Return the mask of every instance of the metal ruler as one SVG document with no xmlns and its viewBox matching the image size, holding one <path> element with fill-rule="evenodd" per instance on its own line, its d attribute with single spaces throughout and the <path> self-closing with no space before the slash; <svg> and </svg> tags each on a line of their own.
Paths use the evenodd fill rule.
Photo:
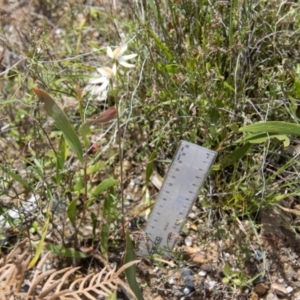
<svg viewBox="0 0 300 300">
<path fill-rule="evenodd" d="M 157 252 L 166 255 L 171 251 L 179 235 L 186 218 L 194 202 L 198 196 L 199 190 L 203 184 L 217 155 L 216 152 L 189 142 L 181 141 L 174 157 L 155 204 L 146 225 L 144 237 L 138 246 L 137 256 L 146 256 Z"/>
</svg>

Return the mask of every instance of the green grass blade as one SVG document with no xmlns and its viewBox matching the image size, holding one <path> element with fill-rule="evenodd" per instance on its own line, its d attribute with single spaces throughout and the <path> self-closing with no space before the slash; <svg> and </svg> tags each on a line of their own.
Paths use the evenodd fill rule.
<svg viewBox="0 0 300 300">
<path fill-rule="evenodd" d="M 160 39 L 150 28 L 146 27 L 145 28 L 149 34 L 154 40 L 156 44 L 169 60 L 169 61 L 173 61 L 174 59 L 174 58 L 171 52 L 165 43 L 163 43 Z"/>
<path fill-rule="evenodd" d="M 125 274 L 128 281 L 130 287 L 136 296 L 138 300 L 144 300 L 142 293 L 138 284 L 136 280 L 136 265 L 131 266 L 125 270 Z M 133 261 L 137 259 L 136 258 L 134 248 L 128 232 L 126 232 L 126 248 L 125 259 L 125 263 L 128 263 Z"/>
<path fill-rule="evenodd" d="M 57 103 L 51 97 L 48 93 L 43 90 L 34 88 L 33 90 L 40 100 L 44 105 L 45 110 L 48 116 L 50 116 L 54 121 L 55 125 L 58 129 L 62 131 L 67 141 L 71 148 L 76 154 L 81 163 L 83 163 L 83 152 L 81 144 L 77 135 L 74 129 L 69 121 L 67 117 Z"/>
</svg>

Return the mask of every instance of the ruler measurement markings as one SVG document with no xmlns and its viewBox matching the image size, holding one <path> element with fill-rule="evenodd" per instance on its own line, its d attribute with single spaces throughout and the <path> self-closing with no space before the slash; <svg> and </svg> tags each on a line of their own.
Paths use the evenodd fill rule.
<svg viewBox="0 0 300 300">
<path fill-rule="evenodd" d="M 139 255 L 145 255 L 155 253 L 159 247 L 173 247 L 176 241 L 176 235 L 178 235 L 183 225 L 187 215 L 190 210 L 192 205 L 197 197 L 199 191 L 216 156 L 216 152 L 185 141 L 182 141 L 175 155 L 158 196 L 147 224 L 145 232 L 149 242 L 141 242 L 140 245 Z"/>
</svg>

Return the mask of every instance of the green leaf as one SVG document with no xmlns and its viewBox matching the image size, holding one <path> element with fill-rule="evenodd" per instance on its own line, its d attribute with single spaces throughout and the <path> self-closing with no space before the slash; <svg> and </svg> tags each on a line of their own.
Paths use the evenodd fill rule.
<svg viewBox="0 0 300 300">
<path fill-rule="evenodd" d="M 55 126 L 62 131 L 70 147 L 76 154 L 79 160 L 83 165 L 83 151 L 78 137 L 74 129 L 69 121 L 67 117 L 55 101 L 48 93 L 43 90 L 34 88 L 33 90 L 40 100 L 44 105 L 45 110 L 48 116 L 50 116 L 54 121 Z"/>
<path fill-rule="evenodd" d="M 153 168 L 153 162 L 156 157 L 157 154 L 155 150 L 154 152 L 152 152 L 150 156 L 149 161 L 146 167 L 146 186 L 147 186 L 150 180 L 151 174 L 152 176 Z"/>
<path fill-rule="evenodd" d="M 82 252 L 76 251 L 75 249 L 71 248 L 67 248 L 60 246 L 51 244 L 47 244 L 46 246 L 47 250 L 48 250 L 55 254 L 66 257 L 79 259 L 82 258 L 86 258 L 90 256 Z"/>
<path fill-rule="evenodd" d="M 101 170 L 106 164 L 103 162 L 99 162 L 95 164 L 88 167 L 87 170 L 87 174 L 92 174 L 97 172 Z"/>
<path fill-rule="evenodd" d="M 136 280 L 136 265 L 131 266 L 125 270 L 125 274 L 128 281 L 130 287 L 136 296 L 138 300 L 144 300 L 142 293 Z M 133 262 L 136 258 L 134 248 L 128 232 L 126 232 L 126 248 L 125 259 L 125 263 Z"/>
<path fill-rule="evenodd" d="M 233 282 L 234 285 L 239 285 L 237 286 L 241 285 L 242 281 L 239 279 L 234 279 Z"/>
<path fill-rule="evenodd" d="M 102 255 L 107 259 L 108 258 L 107 253 L 108 255 L 108 248 L 109 230 L 109 225 L 107 224 L 102 224 L 101 229 L 101 242 L 100 247 Z"/>
<path fill-rule="evenodd" d="M 113 189 L 112 188 L 109 194 L 105 199 L 103 207 L 103 216 L 108 222 L 109 223 L 113 222 L 114 220 L 112 216 L 114 214 L 112 213 L 113 207 L 113 203 L 114 203 L 112 195 L 113 191 Z"/>
<path fill-rule="evenodd" d="M 78 177 L 77 179 L 76 177 L 76 182 L 73 188 L 75 190 L 73 191 L 79 192 L 83 190 L 84 188 L 84 182 L 83 177 Z"/>
<path fill-rule="evenodd" d="M 67 209 L 67 215 L 71 222 L 74 227 L 75 227 L 76 218 L 77 210 L 77 198 L 73 200 L 72 200 L 69 205 Z"/>
<path fill-rule="evenodd" d="M 253 124 L 243 127 L 238 130 L 241 132 L 247 132 L 260 133 L 264 132 L 282 134 L 296 136 L 300 136 L 300 125 L 292 123 L 279 121 L 267 121 L 269 122 L 265 122 Z"/>
<path fill-rule="evenodd" d="M 83 139 L 85 147 L 88 147 L 89 143 L 88 136 L 91 132 L 90 125 L 89 123 L 84 123 L 80 126 L 79 131 Z"/>
<path fill-rule="evenodd" d="M 222 280 L 222 282 L 226 284 L 230 282 L 229 281 L 230 279 L 226 277 L 225 276 Z"/>
<path fill-rule="evenodd" d="M 223 272 L 226 277 L 230 277 L 230 272 L 231 268 L 228 262 L 226 262 L 223 269 Z"/>
<path fill-rule="evenodd" d="M 91 212 L 90 217 L 91 215 L 92 224 L 92 228 L 93 226 L 92 231 L 93 236 L 94 240 L 96 237 L 96 233 L 97 225 L 98 221 L 97 223 L 97 217 L 95 213 L 93 212 Z"/>
<path fill-rule="evenodd" d="M 66 156 L 66 145 L 65 140 L 63 134 L 60 139 L 58 151 L 56 157 L 56 184 L 59 184 L 62 178 L 62 174 L 61 173 L 64 169 L 65 160 Z"/>
<path fill-rule="evenodd" d="M 92 194 L 96 197 L 98 197 L 101 193 L 115 185 L 118 181 L 110 177 L 104 180 L 93 190 Z"/>
<path fill-rule="evenodd" d="M 178 74 L 179 72 L 179 66 L 176 64 L 168 64 L 170 65 L 165 65 L 164 68 L 165 71 L 170 74 Z"/>
<path fill-rule="evenodd" d="M 117 300 L 117 291 L 115 291 L 107 297 L 107 300 Z"/>
<path fill-rule="evenodd" d="M 263 143 L 271 138 L 276 138 L 279 140 L 284 141 L 284 146 L 287 147 L 290 143 L 290 139 L 285 135 L 279 135 L 276 133 L 267 133 L 263 132 L 263 133 L 254 134 L 250 134 L 246 136 L 241 138 L 234 143 L 237 143 L 248 142 L 252 144 L 259 144 Z"/>
<path fill-rule="evenodd" d="M 91 205 L 96 198 L 103 192 L 115 185 L 118 181 L 110 177 L 102 181 L 98 186 L 93 189 L 92 193 L 93 197 L 89 200 L 86 203 L 87 207 Z"/>
<path fill-rule="evenodd" d="M 45 238 L 48 233 L 48 229 L 50 221 L 50 215 L 49 208 L 47 208 L 46 216 L 46 220 L 42 231 L 41 238 L 37 247 L 37 248 L 36 252 L 34 256 L 30 262 L 28 266 L 28 269 L 32 268 L 36 263 L 37 262 L 44 247 L 43 248 Z"/>
<path fill-rule="evenodd" d="M 220 170 L 232 165 L 237 162 L 246 154 L 249 149 L 251 145 L 250 143 L 246 143 L 246 144 L 242 146 L 237 148 L 231 153 L 225 156 L 218 164 L 214 166 L 214 170 Z"/>
<path fill-rule="evenodd" d="M 10 176 L 15 180 L 18 182 L 28 190 L 30 190 L 30 187 L 27 181 L 22 178 L 22 177 L 11 170 L 8 167 L 4 166 L 0 165 L 0 166 L 4 172 L 8 174 Z"/>
</svg>

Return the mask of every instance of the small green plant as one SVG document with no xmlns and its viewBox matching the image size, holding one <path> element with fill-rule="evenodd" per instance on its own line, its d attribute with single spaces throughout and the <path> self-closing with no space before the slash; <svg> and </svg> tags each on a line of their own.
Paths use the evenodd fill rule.
<svg viewBox="0 0 300 300">
<path fill-rule="evenodd" d="M 250 284 L 257 278 L 261 275 L 259 274 L 257 275 L 253 278 L 249 278 L 244 272 L 240 271 L 233 271 L 229 263 L 227 262 L 226 262 L 223 269 L 223 273 L 225 277 L 223 277 L 222 282 L 229 285 L 234 286 L 238 286 L 236 287 L 242 288 L 249 285 Z"/>
</svg>

